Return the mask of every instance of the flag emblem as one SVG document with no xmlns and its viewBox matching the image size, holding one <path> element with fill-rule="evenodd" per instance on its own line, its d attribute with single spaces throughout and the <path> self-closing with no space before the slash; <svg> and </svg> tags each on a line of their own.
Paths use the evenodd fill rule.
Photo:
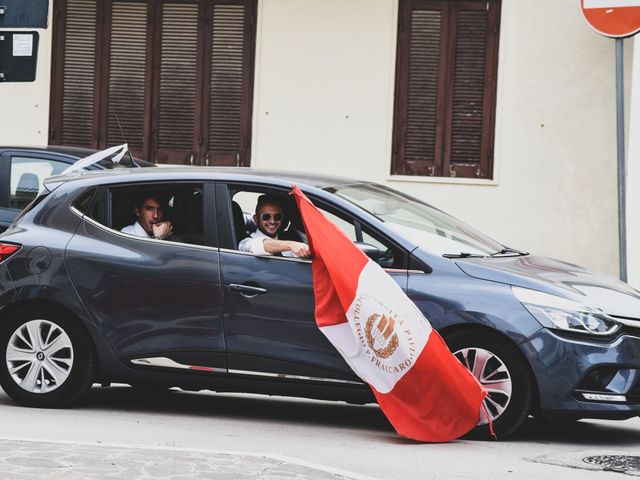
<svg viewBox="0 0 640 480">
<path fill-rule="evenodd" d="M 366 324 L 365 331 L 368 345 L 373 351 L 378 358 L 386 359 L 392 355 L 398 346 L 398 334 L 394 331 L 396 320 L 385 315 L 374 314 L 369 316 Z"/>
</svg>

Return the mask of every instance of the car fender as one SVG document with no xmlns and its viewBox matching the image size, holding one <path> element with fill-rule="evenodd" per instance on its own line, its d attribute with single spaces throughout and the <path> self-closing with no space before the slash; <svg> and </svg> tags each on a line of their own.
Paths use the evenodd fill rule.
<svg viewBox="0 0 640 480">
<path fill-rule="evenodd" d="M 93 345 L 101 361 L 98 363 L 99 378 L 112 375 L 114 371 L 118 372 L 124 366 L 105 338 L 97 327 L 83 305 L 77 297 L 68 292 L 76 290 L 70 285 L 64 289 L 38 284 L 30 284 L 28 285 L 21 285 L 19 289 L 14 289 L 0 294 L 0 305 L 10 305 L 0 311 L 0 323 L 12 312 L 25 307 L 41 306 L 44 310 L 51 309 L 63 310 L 74 316 L 83 326 L 91 338 Z M 9 299 L 5 302 L 5 296 Z"/>
<path fill-rule="evenodd" d="M 452 270 L 445 272 L 417 275 L 409 275 L 408 286 L 408 294 L 436 330 L 441 331 L 454 327 L 481 326 L 502 333 L 514 343 L 518 345 L 539 331 L 542 327 L 514 296 L 510 286 L 472 278 Z"/>
</svg>

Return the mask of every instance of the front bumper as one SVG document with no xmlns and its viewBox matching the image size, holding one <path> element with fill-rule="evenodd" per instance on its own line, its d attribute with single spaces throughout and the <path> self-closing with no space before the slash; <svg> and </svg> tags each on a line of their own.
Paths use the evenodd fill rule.
<svg viewBox="0 0 640 480">
<path fill-rule="evenodd" d="M 540 405 L 543 414 L 554 415 L 560 414 L 576 418 L 603 418 L 622 419 L 640 415 L 640 333 L 636 336 L 625 332 L 612 340 L 593 339 L 586 336 L 569 338 L 548 329 L 542 329 L 520 345 L 531 366 L 538 386 Z"/>
</svg>

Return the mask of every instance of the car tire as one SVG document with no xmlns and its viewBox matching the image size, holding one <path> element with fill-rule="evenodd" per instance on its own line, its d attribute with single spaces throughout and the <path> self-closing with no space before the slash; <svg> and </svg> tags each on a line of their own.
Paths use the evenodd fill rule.
<svg viewBox="0 0 640 480">
<path fill-rule="evenodd" d="M 485 408 L 492 418 L 495 435 L 499 438 L 504 438 L 515 432 L 527 418 L 532 406 L 534 388 L 531 374 L 524 358 L 515 345 L 498 335 L 487 331 L 471 330 L 455 331 L 445 337 L 446 344 L 454 354 L 490 392 L 484 403 Z M 480 423 L 468 434 L 468 438 L 485 439 L 492 438 L 489 424 L 483 415 Z"/>
<path fill-rule="evenodd" d="M 26 406 L 46 408 L 56 408 L 65 407 L 77 402 L 85 395 L 92 385 L 95 365 L 95 356 L 89 336 L 82 327 L 77 319 L 67 314 L 51 309 L 42 309 L 26 308 L 12 313 L 0 326 L 0 385 L 9 397 L 18 403 Z"/>
</svg>

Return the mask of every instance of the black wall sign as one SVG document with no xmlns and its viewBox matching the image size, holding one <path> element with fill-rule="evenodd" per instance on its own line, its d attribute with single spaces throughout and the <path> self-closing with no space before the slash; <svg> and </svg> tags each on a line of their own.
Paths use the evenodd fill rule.
<svg viewBox="0 0 640 480">
<path fill-rule="evenodd" d="M 0 31 L 0 82 L 30 82 L 35 81 L 36 75 L 37 58 L 39 38 L 38 32 L 28 31 Z"/>
<path fill-rule="evenodd" d="M 47 20 L 49 4 L 49 0 L 0 0 L 0 28 L 47 28 Z"/>
</svg>

